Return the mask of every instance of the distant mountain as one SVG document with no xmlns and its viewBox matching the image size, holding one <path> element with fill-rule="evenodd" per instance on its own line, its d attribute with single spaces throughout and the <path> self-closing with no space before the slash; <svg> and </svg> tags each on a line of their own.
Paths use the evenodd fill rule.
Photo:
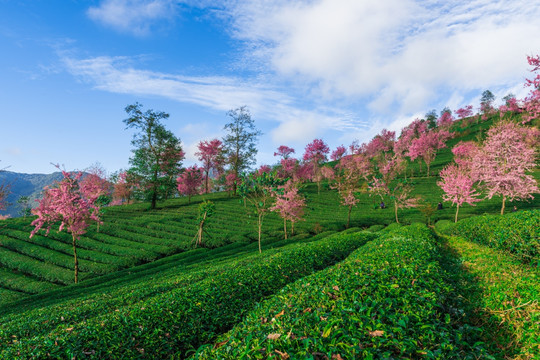
<svg viewBox="0 0 540 360">
<path fill-rule="evenodd" d="M 22 196 L 30 196 L 30 205 L 34 208 L 37 204 L 34 199 L 41 198 L 41 192 L 44 187 L 53 183 L 63 177 L 61 172 L 57 172 L 50 174 L 29 174 L 6 171 L 2 171 L 0 174 L 0 184 L 8 184 L 10 187 L 10 194 L 7 199 L 10 204 L 5 211 L 0 211 L 0 215 L 4 215 L 8 214 L 12 217 L 20 216 L 19 211 L 22 209 L 16 201 Z"/>
</svg>

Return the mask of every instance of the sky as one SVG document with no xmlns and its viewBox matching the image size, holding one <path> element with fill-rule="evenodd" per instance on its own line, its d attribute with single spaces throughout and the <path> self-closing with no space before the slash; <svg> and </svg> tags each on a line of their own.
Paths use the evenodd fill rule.
<svg viewBox="0 0 540 360">
<path fill-rule="evenodd" d="M 170 113 L 164 125 L 180 139 L 187 154 L 184 165 L 196 163 L 196 146 L 199 141 L 223 137 L 228 111 L 246 105 L 262 134 L 259 140 L 258 165 L 278 162 L 273 154 L 279 145 L 294 147 L 299 158 L 307 144 L 320 137 L 333 149 L 342 144 L 346 146 L 356 139 L 365 143 L 384 128 L 396 131 L 431 110 L 456 109 L 470 104 L 478 109 L 481 93 L 489 88 L 499 100 L 510 92 L 522 99 L 529 89 L 523 87 L 524 79 L 531 76 L 525 56 L 540 54 L 540 2 L 527 0 L 416 1 L 412 0 L 361 1 L 353 0 L 285 1 L 245 0 L 215 1 L 199 0 L 0 0 L 0 168 L 27 173 L 50 173 L 56 170 L 50 163 L 61 164 L 67 169 L 83 170 L 98 162 L 110 172 L 129 167 L 134 129 L 125 129 L 126 106 L 138 102 L 148 109 Z"/>
</svg>

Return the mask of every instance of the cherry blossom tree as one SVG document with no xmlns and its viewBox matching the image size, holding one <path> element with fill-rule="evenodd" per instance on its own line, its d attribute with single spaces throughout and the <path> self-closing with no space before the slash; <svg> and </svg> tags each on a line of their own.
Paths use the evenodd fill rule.
<svg viewBox="0 0 540 360">
<path fill-rule="evenodd" d="M 291 154 L 295 153 L 295 151 L 294 149 L 284 145 L 282 145 L 278 147 L 277 152 L 274 152 L 274 156 L 279 156 L 283 159 L 287 159 L 289 158 Z"/>
<path fill-rule="evenodd" d="M 374 194 L 378 195 L 384 202 L 384 196 L 388 196 L 393 203 L 396 222 L 399 223 L 398 216 L 398 210 L 403 208 L 416 207 L 418 204 L 418 199 L 412 197 L 411 193 L 413 189 L 410 183 L 406 179 L 398 178 L 398 174 L 402 171 L 401 168 L 403 164 L 397 155 L 388 160 L 385 167 L 379 168 L 378 173 L 374 174 L 370 183 L 369 184 L 369 190 Z"/>
<path fill-rule="evenodd" d="M 427 176 L 430 177 L 430 165 L 436 156 L 437 150 L 446 147 L 446 140 L 451 136 L 449 132 L 445 130 L 441 130 L 437 131 L 433 130 L 425 133 L 422 133 L 419 138 L 413 140 L 409 149 L 408 156 L 413 160 L 420 157 L 423 159 L 427 167 Z"/>
<path fill-rule="evenodd" d="M 228 192 L 230 197 L 232 192 L 234 194 L 236 191 L 237 185 L 238 185 L 240 181 L 239 179 L 234 172 L 231 171 L 226 174 L 225 179 L 225 185 L 226 189 Z"/>
<path fill-rule="evenodd" d="M 283 186 L 279 186 L 274 192 L 275 200 L 275 204 L 270 209 L 271 211 L 278 212 L 284 221 L 284 229 L 285 239 L 288 239 L 287 230 L 287 221 L 291 221 L 291 235 L 294 235 L 294 224 L 302 219 L 306 202 L 304 197 L 298 193 L 298 183 L 290 179 Z"/>
<path fill-rule="evenodd" d="M 454 112 L 458 117 L 461 120 L 465 118 L 470 117 L 473 115 L 473 107 L 472 105 L 468 105 L 464 107 L 454 111 Z"/>
<path fill-rule="evenodd" d="M 204 173 L 205 193 L 209 193 L 209 182 L 210 172 L 215 171 L 218 176 L 223 170 L 225 159 L 223 145 L 221 141 L 217 139 L 213 139 L 209 141 L 200 141 L 197 146 L 198 150 L 195 154 L 202 163 L 201 167 Z"/>
<path fill-rule="evenodd" d="M 79 185 L 79 181 L 82 175 L 80 172 L 75 174 L 64 171 L 62 171 L 64 178 L 53 186 L 45 188 L 43 199 L 39 200 L 39 206 L 31 211 L 37 218 L 30 224 L 36 227 L 31 231 L 30 237 L 34 236 L 43 226 L 47 225 L 46 237 L 49 233 L 51 226 L 60 222 L 59 231 L 65 230 L 72 235 L 72 240 L 74 259 L 74 273 L 75 283 L 78 283 L 78 262 L 76 241 L 84 234 L 91 221 L 101 222 L 97 209 L 93 203 L 83 196 Z"/>
<path fill-rule="evenodd" d="M 347 151 L 347 150 L 343 145 L 339 145 L 332 153 L 330 158 L 332 159 L 330 160 L 336 161 L 340 160 L 342 157 L 346 155 Z"/>
<path fill-rule="evenodd" d="M 80 191 L 85 198 L 92 203 L 97 212 L 101 212 L 101 208 L 109 204 L 111 191 L 111 183 L 106 179 L 107 175 L 103 167 L 99 164 L 95 164 L 85 171 L 86 175 L 79 182 Z M 97 232 L 99 232 L 99 221 L 97 227 Z"/>
<path fill-rule="evenodd" d="M 181 173 L 177 179 L 177 189 L 180 194 L 188 196 L 188 202 L 189 204 L 192 196 L 200 193 L 200 188 L 203 182 L 203 169 L 198 167 L 196 164 L 192 166 L 187 168 Z"/>
<path fill-rule="evenodd" d="M 462 170 L 470 172 L 472 168 L 473 162 L 475 155 L 479 148 L 479 146 L 473 141 L 467 141 L 465 142 L 461 141 L 452 148 L 452 152 L 454 156 L 454 160 L 456 163 Z"/>
<path fill-rule="evenodd" d="M 343 157 L 337 167 L 338 170 L 335 176 L 335 181 L 332 187 L 337 190 L 341 200 L 341 204 L 348 208 L 346 229 L 350 224 L 350 218 L 353 207 L 357 206 L 359 200 L 354 194 L 360 191 L 360 179 L 365 178 L 366 180 L 369 175 L 371 167 L 368 159 L 366 155 L 357 155 L 351 156 Z"/>
<path fill-rule="evenodd" d="M 535 78 L 531 79 L 527 79 L 525 86 L 531 87 L 530 92 L 524 100 L 524 105 L 523 105 L 525 113 L 523 116 L 523 120 L 522 123 L 527 123 L 534 119 L 540 119 L 540 55 L 534 56 L 527 56 L 528 63 L 534 68 L 530 72 L 537 73 Z"/>
<path fill-rule="evenodd" d="M 444 191 L 443 198 L 444 201 L 449 201 L 456 205 L 455 223 L 457 222 L 460 205 L 466 203 L 474 207 L 474 203 L 480 201 L 478 197 L 480 194 L 473 188 L 474 180 L 472 179 L 470 171 L 462 169 L 461 167 L 454 164 L 450 164 L 441 171 L 440 174 L 441 180 L 436 183 Z"/>
<path fill-rule="evenodd" d="M 387 152 L 393 150 L 395 141 L 395 132 L 390 131 L 383 129 L 380 134 L 376 135 L 364 148 L 364 153 L 369 157 L 373 158 L 377 161 L 380 161 L 380 158 Z"/>
<path fill-rule="evenodd" d="M 501 214 L 503 215 L 506 201 L 521 200 L 533 198 L 533 194 L 539 191 L 535 178 L 529 174 L 536 166 L 536 150 L 528 144 L 527 139 L 530 135 L 530 128 L 520 126 L 512 122 L 500 122 L 488 130 L 486 139 L 483 145 L 474 158 L 472 171 L 487 192 L 487 197 L 491 199 L 495 195 L 502 196 Z"/>
<path fill-rule="evenodd" d="M 136 179 L 134 175 L 128 171 L 119 171 L 118 173 L 111 175 L 114 183 L 113 188 L 113 200 L 112 204 L 116 205 L 120 205 L 125 202 L 129 203 L 133 196 L 135 190 L 138 186 Z"/>
<path fill-rule="evenodd" d="M 278 172 L 278 176 L 282 178 L 294 178 L 298 167 L 298 160 L 294 158 L 284 158 L 280 160 L 281 167 Z"/>
<path fill-rule="evenodd" d="M 327 161 L 327 155 L 330 151 L 329 147 L 326 145 L 322 139 L 316 139 L 307 145 L 303 157 L 304 162 L 311 164 L 312 171 L 312 178 L 317 182 L 318 194 L 320 194 L 320 189 L 322 177 L 319 173 L 320 171 L 320 166 L 323 162 Z"/>
<path fill-rule="evenodd" d="M 262 174 L 266 173 L 270 173 L 272 170 L 272 168 L 268 165 L 261 165 L 257 171 L 255 173 L 256 176 L 262 176 Z"/>
<path fill-rule="evenodd" d="M 454 119 L 450 111 L 444 111 L 438 119 L 437 122 L 437 127 L 441 128 L 448 129 L 453 125 Z"/>
</svg>

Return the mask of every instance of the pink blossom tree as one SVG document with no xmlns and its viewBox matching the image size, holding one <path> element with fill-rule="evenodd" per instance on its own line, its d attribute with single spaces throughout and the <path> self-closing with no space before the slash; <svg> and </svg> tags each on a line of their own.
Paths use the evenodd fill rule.
<svg viewBox="0 0 540 360">
<path fill-rule="evenodd" d="M 445 130 L 434 131 L 436 130 L 420 134 L 419 138 L 413 140 L 409 149 L 408 156 L 413 160 L 420 157 L 424 160 L 427 168 L 427 176 L 430 177 L 430 165 L 436 156 L 437 150 L 446 147 L 446 140 L 451 137 L 450 133 Z"/>
<path fill-rule="evenodd" d="M 295 151 L 294 149 L 284 145 L 282 145 L 278 147 L 277 152 L 274 152 L 274 156 L 279 156 L 283 159 L 287 159 L 289 158 L 291 154 L 295 153 Z"/>
<path fill-rule="evenodd" d="M 226 174 L 225 179 L 225 186 L 230 198 L 231 194 L 235 194 L 237 186 L 239 183 L 239 178 L 237 177 L 235 172 L 231 171 Z"/>
<path fill-rule="evenodd" d="M 269 165 L 261 165 L 257 171 L 255 173 L 256 176 L 261 176 L 265 173 L 269 173 L 273 170 L 272 169 Z"/>
<path fill-rule="evenodd" d="M 341 158 L 340 162 L 337 167 L 337 171 L 334 178 L 335 182 L 331 187 L 337 190 L 341 200 L 341 204 L 347 207 L 348 211 L 346 228 L 348 228 L 350 224 L 350 220 L 352 209 L 358 204 L 359 200 L 354 193 L 360 192 L 360 179 L 365 178 L 366 180 L 369 175 L 371 167 L 369 160 L 366 155 L 357 155 L 353 156 L 348 156 Z"/>
<path fill-rule="evenodd" d="M 404 208 L 416 207 L 418 204 L 418 199 L 412 197 L 411 193 L 413 189 L 410 183 L 403 179 L 397 177 L 400 172 L 403 165 L 399 157 L 395 156 L 393 158 L 389 159 L 386 165 L 379 169 L 379 173 L 375 174 L 369 184 L 369 191 L 379 196 L 383 202 L 386 195 L 394 203 L 394 211 L 396 222 L 399 223 L 398 216 L 398 210 Z"/>
<path fill-rule="evenodd" d="M 491 199 L 494 195 L 502 196 L 501 214 L 503 215 L 506 201 L 521 200 L 533 198 L 533 194 L 539 191 L 535 178 L 529 174 L 536 166 L 536 150 L 527 143 L 527 139 L 531 130 L 526 127 L 522 127 L 512 122 L 500 122 L 488 130 L 486 139 L 483 145 L 474 158 L 472 171 L 487 192 L 487 197 Z"/>
<path fill-rule="evenodd" d="M 181 173 L 177 179 L 177 189 L 180 194 L 188 196 L 188 202 L 189 204 L 192 196 L 198 194 L 200 191 L 200 187 L 202 186 L 204 174 L 203 173 L 203 169 L 198 167 L 196 164 L 192 166 L 187 168 Z"/>
<path fill-rule="evenodd" d="M 474 141 L 467 141 L 465 142 L 461 141 L 452 148 L 452 152 L 454 156 L 454 160 L 456 163 L 462 170 L 470 172 L 476 152 L 478 151 L 479 147 Z"/>
<path fill-rule="evenodd" d="M 527 123 L 534 119 L 540 119 L 540 55 L 534 56 L 527 56 L 528 63 L 534 68 L 530 72 L 537 73 L 535 78 L 531 79 L 527 79 L 525 86 L 531 87 L 530 92 L 524 100 L 524 109 L 525 113 L 523 117 L 523 123 Z"/>
<path fill-rule="evenodd" d="M 120 205 L 125 202 L 129 203 L 134 193 L 135 189 L 139 186 L 136 181 L 136 177 L 131 173 L 127 171 L 121 171 L 113 176 L 114 180 L 113 191 L 113 200 L 112 204 L 116 205 Z"/>
<path fill-rule="evenodd" d="M 284 158 L 280 160 L 281 167 L 278 172 L 278 176 L 282 178 L 294 178 L 298 167 L 298 160 L 294 158 Z"/>
<path fill-rule="evenodd" d="M 473 114 L 473 107 L 472 105 L 468 105 L 464 107 L 454 111 L 454 112 L 458 117 L 461 120 L 465 119 L 463 118 L 471 117 Z"/>
<path fill-rule="evenodd" d="M 454 164 L 450 164 L 441 171 L 440 174 L 441 180 L 436 184 L 444 191 L 443 198 L 444 201 L 449 201 L 456 205 L 455 223 L 457 222 L 460 205 L 466 203 L 474 207 L 474 203 L 480 201 L 478 197 L 480 194 L 473 188 L 474 182 L 469 171 L 462 169 L 461 167 Z"/>
<path fill-rule="evenodd" d="M 304 197 L 298 193 L 298 183 L 290 179 L 282 186 L 278 187 L 276 191 L 273 192 L 275 197 L 275 204 L 270 209 L 271 211 L 278 212 L 284 221 L 284 229 L 285 239 L 288 239 L 287 230 L 287 221 L 291 221 L 291 235 L 294 235 L 294 224 L 302 219 L 306 202 Z"/>
<path fill-rule="evenodd" d="M 52 187 L 45 187 L 43 199 L 39 201 L 38 207 L 32 210 L 32 213 L 38 217 L 30 224 L 35 227 L 29 236 L 31 237 L 37 233 L 43 226 L 47 225 L 46 237 L 52 225 L 60 222 L 59 231 L 65 230 L 72 235 L 72 240 L 74 259 L 74 273 L 75 283 L 78 283 L 78 262 L 76 241 L 84 234 L 91 221 L 101 222 L 98 211 L 92 202 L 85 198 L 82 193 L 79 184 L 82 173 L 73 174 L 62 170 L 64 178 Z"/>
<path fill-rule="evenodd" d="M 451 113 L 452 112 L 444 111 L 438 119 L 437 122 L 437 127 L 445 129 L 449 129 L 452 125 L 454 121 L 454 119 Z"/>
<path fill-rule="evenodd" d="M 338 146 L 332 153 L 330 158 L 332 159 L 330 160 L 336 161 L 340 160 L 342 157 L 346 155 L 347 151 L 347 149 L 342 145 L 340 146 Z"/>
<path fill-rule="evenodd" d="M 86 175 L 80 180 L 79 185 L 81 193 L 88 201 L 92 203 L 97 212 L 101 212 L 101 208 L 110 202 L 111 188 L 111 183 L 105 178 L 107 177 L 106 172 L 102 166 L 98 164 L 95 164 L 85 171 Z M 97 224 L 97 232 L 99 232 L 99 221 Z"/>
<path fill-rule="evenodd" d="M 305 147 L 305 152 L 303 158 L 304 162 L 311 164 L 313 171 L 312 175 L 314 180 L 316 180 L 318 189 L 318 194 L 320 194 L 320 188 L 321 184 L 322 176 L 319 176 L 320 166 L 323 162 L 327 161 L 327 155 L 330 151 L 329 147 L 324 142 L 322 139 L 316 139 Z"/>
<path fill-rule="evenodd" d="M 201 162 L 202 164 L 201 168 L 204 173 L 205 193 L 209 193 L 209 182 L 210 172 L 214 171 L 218 176 L 223 170 L 225 159 L 223 145 L 221 141 L 217 139 L 213 139 L 209 141 L 200 141 L 197 146 L 198 150 L 195 154 Z"/>
</svg>

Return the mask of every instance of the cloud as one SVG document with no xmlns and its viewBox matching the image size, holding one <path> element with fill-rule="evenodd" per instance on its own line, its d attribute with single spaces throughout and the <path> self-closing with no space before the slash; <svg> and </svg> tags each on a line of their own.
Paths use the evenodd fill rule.
<svg viewBox="0 0 540 360">
<path fill-rule="evenodd" d="M 177 10 L 175 1 L 171 0 L 103 0 L 99 6 L 95 7 L 91 7 L 86 11 L 89 18 L 104 25 L 112 28 L 121 32 L 132 33 L 138 36 L 143 36 L 149 34 L 151 28 L 161 21 L 173 19 Z"/>
<path fill-rule="evenodd" d="M 271 125 L 278 122 L 278 127 L 272 131 L 272 138 L 277 144 L 287 140 L 304 141 L 311 140 L 313 134 L 321 134 L 329 130 L 345 131 L 361 129 L 366 125 L 353 116 L 338 109 L 307 106 L 295 102 L 295 98 L 268 83 L 262 83 L 256 80 L 241 78 L 218 76 L 184 76 L 137 69 L 132 66 L 133 59 L 125 57 L 110 57 L 104 56 L 85 59 L 77 59 L 63 54 L 62 61 L 67 70 L 82 81 L 91 84 L 97 89 L 114 93 L 127 94 L 142 96 L 159 96 L 183 103 L 189 103 L 216 110 L 225 111 L 247 104 L 256 118 Z"/>
<path fill-rule="evenodd" d="M 354 0 L 288 1 L 261 2 L 254 0 L 230 2 L 228 9 L 234 27 L 233 36 L 247 43 L 246 54 L 262 67 L 266 66 L 284 79 L 296 78 L 311 85 L 321 97 L 328 99 L 344 98 L 368 100 L 371 112 L 388 114 L 413 113 L 436 102 L 444 103 L 456 91 L 462 93 L 496 87 L 512 87 L 522 82 L 527 68 L 525 56 L 537 52 L 540 47 L 540 37 L 532 35 L 540 33 L 540 3 L 523 0 L 509 1 L 477 0 L 464 2 L 393 0 L 375 2 Z"/>
</svg>

